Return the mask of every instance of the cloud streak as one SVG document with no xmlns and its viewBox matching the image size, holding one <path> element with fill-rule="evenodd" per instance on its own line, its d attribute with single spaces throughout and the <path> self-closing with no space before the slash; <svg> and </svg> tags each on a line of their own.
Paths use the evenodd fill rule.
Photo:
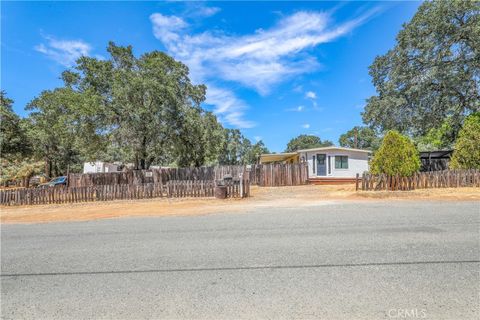
<svg viewBox="0 0 480 320">
<path fill-rule="evenodd" d="M 300 106 L 292 108 L 286 109 L 286 111 L 293 112 L 302 112 L 306 109 L 305 108 L 303 105 L 300 105 Z"/>
<path fill-rule="evenodd" d="M 45 55 L 49 58 L 62 65 L 66 67 L 70 67 L 74 64 L 76 60 L 82 56 L 88 56 L 90 53 L 92 48 L 89 44 L 81 40 L 60 40 L 55 38 L 51 36 L 44 36 L 46 43 L 42 43 L 34 47 L 35 50 Z"/>
<path fill-rule="evenodd" d="M 317 98 L 316 93 L 312 91 L 308 91 L 305 96 L 307 98 L 311 99 L 315 99 Z"/>
<path fill-rule="evenodd" d="M 213 7 L 199 6 L 201 7 L 197 7 L 194 12 L 193 11 L 190 15 L 194 16 L 203 17 L 209 17 L 214 15 L 221 11 L 221 9 L 217 7 Z"/>
<path fill-rule="evenodd" d="M 359 17 L 335 26 L 330 14 L 325 12 L 299 11 L 283 18 L 268 29 L 259 29 L 251 34 L 236 36 L 220 32 L 208 31 L 196 34 L 190 34 L 187 22 L 178 16 L 166 16 L 160 13 L 155 13 L 150 16 L 154 35 L 165 46 L 169 53 L 189 66 L 193 81 L 206 83 L 209 91 L 214 91 L 208 94 L 206 103 L 215 106 L 215 112 L 228 123 L 239 128 L 254 126 L 252 122 L 243 119 L 247 104 L 236 96 L 229 87 L 233 84 L 252 89 L 261 95 L 268 95 L 275 86 L 296 76 L 317 70 L 321 64 L 314 56 L 308 54 L 308 50 L 346 34 L 367 20 L 374 12 L 369 12 Z M 220 87 L 219 81 L 223 82 Z"/>
</svg>

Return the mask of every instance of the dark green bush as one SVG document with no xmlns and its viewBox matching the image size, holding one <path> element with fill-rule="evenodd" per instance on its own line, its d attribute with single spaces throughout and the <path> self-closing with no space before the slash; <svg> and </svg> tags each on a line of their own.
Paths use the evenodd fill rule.
<svg viewBox="0 0 480 320">
<path fill-rule="evenodd" d="M 408 137 L 401 135 L 398 131 L 392 130 L 386 133 L 383 139 L 380 147 L 371 161 L 371 172 L 375 174 L 382 174 L 393 175 L 410 176 L 420 169 L 420 161 L 418 152 L 415 146 Z"/>
</svg>

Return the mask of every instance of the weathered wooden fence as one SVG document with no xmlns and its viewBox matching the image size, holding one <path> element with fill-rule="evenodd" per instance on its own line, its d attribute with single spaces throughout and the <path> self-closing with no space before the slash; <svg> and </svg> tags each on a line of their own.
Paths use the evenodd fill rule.
<svg viewBox="0 0 480 320">
<path fill-rule="evenodd" d="M 419 172 L 409 177 L 381 175 L 375 175 L 367 173 L 364 173 L 361 178 L 357 175 L 356 189 L 380 191 L 381 190 L 408 190 L 432 188 L 447 188 L 470 187 L 480 187 L 480 170 L 473 170 L 449 170 L 426 172 Z"/>
<path fill-rule="evenodd" d="M 250 179 L 251 183 L 261 186 L 288 186 L 303 185 L 308 183 L 308 167 L 307 163 L 298 163 L 296 164 L 269 164 L 252 166 L 252 171 L 250 171 Z"/>
<path fill-rule="evenodd" d="M 79 187 L 101 185 L 111 185 L 115 184 L 136 185 L 152 183 L 155 184 L 164 184 L 171 180 L 213 180 L 221 180 L 227 176 L 237 179 L 248 176 L 251 184 L 262 186 L 290 186 L 306 184 L 308 181 L 308 173 L 307 163 L 301 163 L 297 164 L 263 164 L 247 166 L 241 165 L 224 166 L 189 168 L 167 168 L 147 170 L 131 170 L 123 172 L 100 173 L 78 174 L 69 174 L 69 187 Z"/>
<path fill-rule="evenodd" d="M 171 180 L 164 184 L 156 184 L 152 183 L 140 184 L 120 184 L 98 185 L 83 187 L 69 187 L 61 186 L 45 188 L 37 188 L 5 190 L 0 191 L 0 204 L 9 206 L 12 205 L 30 205 L 53 204 L 83 202 L 154 198 L 165 197 L 213 197 L 215 193 L 216 182 L 211 180 Z M 240 180 L 234 180 L 223 182 L 227 190 L 227 197 L 234 198 L 239 198 L 248 197 L 250 193 L 250 186 L 247 178 Z"/>
<path fill-rule="evenodd" d="M 221 180 L 224 176 L 229 175 L 235 178 L 239 178 L 241 174 L 245 171 L 245 166 L 219 166 L 215 167 L 203 167 L 181 168 L 166 168 L 147 170 L 130 170 L 122 172 L 99 173 L 77 174 L 69 174 L 69 186 L 73 187 L 115 184 L 144 184 L 146 183 L 163 184 L 171 180 L 179 181 L 180 180 Z"/>
</svg>

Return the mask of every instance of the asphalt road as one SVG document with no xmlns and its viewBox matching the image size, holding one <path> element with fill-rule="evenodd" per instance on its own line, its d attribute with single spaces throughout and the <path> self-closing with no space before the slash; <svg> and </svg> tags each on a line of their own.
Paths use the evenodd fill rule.
<svg viewBox="0 0 480 320">
<path fill-rule="evenodd" d="M 153 318 L 171 319 L 188 318 L 221 319 L 261 318 L 276 319 L 480 319 L 480 204 L 476 202 L 364 202 L 359 203 L 330 202 L 301 208 L 260 208 L 252 212 L 154 218 L 130 218 L 82 222 L 23 225 L 3 225 L 1 231 L 1 314 L 3 319 L 73 319 L 96 318 L 130 319 Z"/>
</svg>

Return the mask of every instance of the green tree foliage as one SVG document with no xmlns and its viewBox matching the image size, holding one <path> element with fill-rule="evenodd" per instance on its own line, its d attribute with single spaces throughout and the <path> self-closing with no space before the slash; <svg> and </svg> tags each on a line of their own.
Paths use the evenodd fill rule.
<svg viewBox="0 0 480 320">
<path fill-rule="evenodd" d="M 196 166 L 216 163 L 224 145 L 225 136 L 223 128 L 212 113 L 204 111 L 199 105 L 205 100 L 206 87 L 202 85 L 193 85 L 188 76 L 188 67 L 159 51 L 148 52 L 138 57 L 134 56 L 132 46 L 122 47 L 110 42 L 107 49 L 111 58 L 107 60 L 85 57 L 78 59 L 75 68 L 62 73 L 64 87 L 44 92 L 29 104 L 28 109 L 33 111 L 29 118 L 32 128 L 31 136 L 35 141 L 37 157 L 45 160 L 47 164 L 46 169 L 48 175 L 65 173 L 67 167 L 77 171 L 82 161 L 92 161 L 98 159 L 135 164 L 135 168 L 148 169 L 152 164 L 165 165 Z"/>
<path fill-rule="evenodd" d="M 204 130 L 203 133 L 203 139 L 205 147 L 205 158 L 203 164 L 206 165 L 213 165 L 218 164 L 220 155 L 223 149 L 223 145 L 225 144 L 225 130 L 222 125 L 218 122 L 217 117 L 211 112 L 205 112 L 203 119 Z"/>
<path fill-rule="evenodd" d="M 80 93 L 67 87 L 43 92 L 28 104 L 27 109 L 31 111 L 28 119 L 30 123 L 29 138 L 32 142 L 36 159 L 41 159 L 45 161 L 45 173 L 46 177 L 58 176 L 66 173 L 68 169 L 72 171 L 80 171 L 81 162 L 89 159 L 93 159 L 105 149 L 106 138 L 98 132 L 97 113 L 99 102 L 97 97 Z"/>
<path fill-rule="evenodd" d="M 200 105 L 205 99 L 206 87 L 202 85 L 193 85 L 188 76 L 188 67 L 159 51 L 149 52 L 138 57 L 134 56 L 131 46 L 125 47 L 117 46 L 111 42 L 108 47 L 110 58 L 106 60 L 84 57 L 78 59 L 75 67 L 62 73 L 64 86 L 53 90 L 44 91 L 25 107 L 31 112 L 26 120 L 20 119 L 11 109 L 12 102 L 2 91 L 1 98 L 1 123 L 2 169 L 2 181 L 21 178 L 25 180 L 38 171 L 39 160 L 44 162 L 45 176 L 50 177 L 80 171 L 83 162 L 96 160 L 133 162 L 138 169 L 148 169 L 151 164 L 189 166 L 224 164 L 245 164 L 254 163 L 259 154 L 268 152 L 262 141 L 253 144 L 236 129 L 224 129 L 213 113 L 203 110 Z"/>
<path fill-rule="evenodd" d="M 246 155 L 245 164 L 253 164 L 257 163 L 261 154 L 265 154 L 270 153 L 270 152 L 263 142 L 261 140 L 254 144 L 253 144 Z"/>
<path fill-rule="evenodd" d="M 321 147 L 325 147 L 333 145 L 332 141 L 327 140 L 323 141 L 317 136 L 303 134 L 291 139 L 288 143 L 285 152 L 294 152 L 298 150 L 314 148 Z"/>
<path fill-rule="evenodd" d="M 454 141 L 466 115 L 480 110 L 480 1 L 445 0 L 423 2 L 410 22 L 405 24 L 397 36 L 397 42 L 394 48 L 382 56 L 377 57 L 370 67 L 370 73 L 378 94 L 368 99 L 363 118 L 365 123 L 381 130 L 394 129 L 413 136 L 421 136 L 427 134 L 433 129 L 440 129 L 448 117 L 451 128 L 450 143 Z"/>
<path fill-rule="evenodd" d="M 13 100 L 9 99 L 4 91 L 0 91 L 0 153 L 2 158 L 11 161 L 18 160 L 31 154 L 31 144 L 26 134 L 27 128 L 27 123 L 21 119 L 12 109 Z"/>
<path fill-rule="evenodd" d="M 15 181 L 20 181 L 22 186 L 28 188 L 30 180 L 35 174 L 39 174 L 43 171 L 44 167 L 44 163 L 40 161 L 36 161 L 30 158 L 24 158 L 20 159 L 11 160 L 1 159 L 1 164 L 0 185 L 6 185 L 10 182 Z"/>
<path fill-rule="evenodd" d="M 463 169 L 480 169 L 480 113 L 476 113 L 467 117 L 463 126 L 459 133 L 459 136 L 455 144 L 454 152 L 451 160 L 450 167 L 456 169 L 458 168 Z"/>
<path fill-rule="evenodd" d="M 201 164 L 206 156 L 203 151 L 198 149 L 187 135 L 200 128 L 187 128 L 186 123 L 194 124 L 207 121 L 202 119 L 205 115 L 200 108 L 200 104 L 205 98 L 206 87 L 202 85 L 193 85 L 188 76 L 188 67 L 162 52 L 156 51 L 143 54 L 139 58 L 135 57 L 131 46 L 122 47 L 110 42 L 107 50 L 110 54 L 110 60 L 101 60 L 84 56 L 77 61 L 76 72 L 65 72 L 62 79 L 76 91 L 98 98 L 101 102 L 97 112 L 101 117 L 98 122 L 102 132 L 106 133 L 115 145 L 123 150 L 118 154 L 128 157 L 124 161 L 134 162 L 136 168 L 146 169 L 153 163 L 166 164 L 176 161 L 183 164 Z M 177 148 L 182 142 L 186 143 L 193 154 L 179 159 L 174 159 L 175 154 L 184 154 Z M 200 137 L 202 133 L 194 132 L 195 137 Z M 187 150 L 182 145 L 183 151 Z"/>
<path fill-rule="evenodd" d="M 0 174 L 0 185 L 5 186 L 7 186 L 9 182 L 14 180 L 17 170 L 18 172 L 18 167 L 14 165 L 14 161 L 9 161 L 1 157 L 0 162 L 1 167 Z"/>
<path fill-rule="evenodd" d="M 340 136 L 339 141 L 340 146 L 345 147 L 351 148 L 366 149 L 376 151 L 380 144 L 381 139 L 377 136 L 376 132 L 372 128 L 356 126 Z M 355 140 L 355 135 L 357 136 Z"/>
<path fill-rule="evenodd" d="M 377 174 L 397 175 L 406 176 L 410 176 L 420 169 L 420 163 L 419 154 L 415 146 L 408 137 L 402 135 L 398 132 L 394 130 L 390 130 L 385 134 L 380 147 L 371 161 L 370 167 L 372 173 Z"/>
<path fill-rule="evenodd" d="M 249 164 L 250 160 L 250 155 L 252 147 L 250 140 L 243 136 L 239 129 L 224 129 L 224 142 L 222 150 L 219 157 L 219 163 L 223 165 L 230 165 Z"/>
<path fill-rule="evenodd" d="M 179 136 L 179 140 L 175 147 L 177 162 L 178 166 L 182 167 L 191 166 L 212 165 L 217 164 L 217 160 L 221 152 L 222 147 L 225 142 L 224 130 L 214 114 L 210 112 L 205 112 L 194 108 L 188 110 L 182 125 L 182 130 Z"/>
<path fill-rule="evenodd" d="M 453 148 L 453 142 L 457 134 L 454 129 L 454 125 L 451 120 L 451 118 L 446 118 L 440 127 L 430 129 L 425 135 L 414 138 L 417 146 L 420 151 L 429 151 L 449 149 Z"/>
</svg>

